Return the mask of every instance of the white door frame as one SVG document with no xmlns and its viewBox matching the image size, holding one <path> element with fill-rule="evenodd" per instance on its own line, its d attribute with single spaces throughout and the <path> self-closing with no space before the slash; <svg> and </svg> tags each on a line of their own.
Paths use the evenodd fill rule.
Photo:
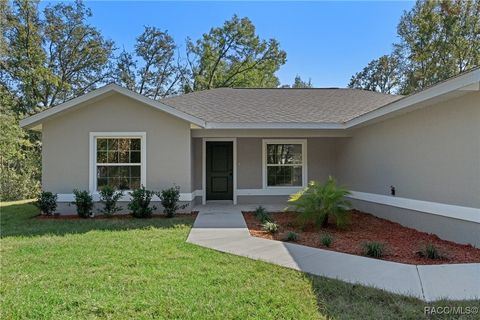
<svg viewBox="0 0 480 320">
<path fill-rule="evenodd" d="M 206 203 L 206 142 L 217 141 L 217 142 L 228 141 L 233 142 L 233 204 L 236 205 L 237 203 L 237 138 L 202 138 L 202 204 L 205 205 Z"/>
</svg>

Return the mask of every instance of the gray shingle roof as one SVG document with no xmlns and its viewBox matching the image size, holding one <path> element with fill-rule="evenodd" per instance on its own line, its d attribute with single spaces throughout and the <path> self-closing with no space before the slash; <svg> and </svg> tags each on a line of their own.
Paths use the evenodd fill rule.
<svg viewBox="0 0 480 320">
<path fill-rule="evenodd" d="M 202 119 L 208 122 L 235 123 L 317 123 L 343 123 L 401 98 L 403 96 L 383 94 L 364 90 L 331 88 L 320 89 L 262 89 L 218 88 L 210 90 L 201 91 L 164 99 L 161 102 L 184 112 Z"/>
</svg>

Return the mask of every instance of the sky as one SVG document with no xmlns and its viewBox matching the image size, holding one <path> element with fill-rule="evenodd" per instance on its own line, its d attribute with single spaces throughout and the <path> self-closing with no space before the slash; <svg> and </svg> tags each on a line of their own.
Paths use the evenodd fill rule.
<svg viewBox="0 0 480 320">
<path fill-rule="evenodd" d="M 185 53 L 185 39 L 189 37 L 195 40 L 213 27 L 220 26 L 235 14 L 241 17 L 248 17 L 255 25 L 257 34 L 263 39 L 275 38 L 279 41 L 281 48 L 287 52 L 287 61 L 277 73 L 281 84 L 291 84 L 297 74 L 305 80 L 310 79 L 315 87 L 346 87 L 353 74 L 359 71 L 371 60 L 390 52 L 393 43 L 397 41 L 396 27 L 403 12 L 412 8 L 415 3 L 406 1 L 346 2 L 254 2 L 250 1 L 234 2 L 199 2 L 125 1 L 87 1 L 86 5 L 92 10 L 93 15 L 88 22 L 97 27 L 107 39 L 114 40 L 118 48 L 132 51 L 137 36 L 142 33 L 144 26 L 154 26 L 167 31 L 175 40 L 181 51 Z M 43 7 L 49 3 L 42 3 Z"/>
</svg>

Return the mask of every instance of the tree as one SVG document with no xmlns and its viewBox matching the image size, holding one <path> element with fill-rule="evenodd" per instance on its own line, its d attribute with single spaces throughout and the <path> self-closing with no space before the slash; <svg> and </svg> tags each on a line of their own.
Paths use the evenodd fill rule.
<svg viewBox="0 0 480 320">
<path fill-rule="evenodd" d="M 18 102 L 5 88 L 0 87 L 0 171 L 0 200 L 5 201 L 34 198 L 39 190 L 40 164 L 40 144 L 34 141 L 30 141 L 28 134 L 18 126 L 18 120 L 14 112 L 15 106 Z"/>
<path fill-rule="evenodd" d="M 399 63 L 397 58 L 393 55 L 385 55 L 377 59 L 372 60 L 362 71 L 355 74 L 351 79 L 348 87 L 368 90 L 390 94 L 398 89 L 399 81 Z"/>
<path fill-rule="evenodd" d="M 395 45 L 406 59 L 406 63 L 403 71 L 405 79 L 401 89 L 402 93 L 407 94 L 422 89 L 435 83 L 480 65 L 480 0 L 444 0 L 439 2 L 429 1 L 418 1 L 413 9 L 403 15 L 398 26 L 398 34 L 401 40 Z"/>
<path fill-rule="evenodd" d="M 98 85 L 107 81 L 111 74 L 109 63 L 113 49 L 113 42 L 104 39 L 100 32 L 85 21 L 91 16 L 91 11 L 79 0 L 72 3 L 59 3 L 45 8 L 41 17 L 38 11 L 38 2 L 26 0 L 15 0 L 11 6 L 7 4 L 2 12 L 6 22 L 2 37 L 6 44 L 6 54 L 1 57 L 2 85 L 21 99 L 19 112 L 30 113 L 39 107 L 43 109 L 50 107 L 94 89 Z"/>
<path fill-rule="evenodd" d="M 400 41 L 394 44 L 393 53 L 372 61 L 363 70 L 352 77 L 349 86 L 352 87 L 389 93 L 396 93 L 409 94 L 480 65 L 480 0 L 443 0 L 441 1 L 417 1 L 413 9 L 403 14 L 398 25 L 397 30 Z"/>
<path fill-rule="evenodd" d="M 280 84 L 274 73 L 286 62 L 286 53 L 280 49 L 279 43 L 275 39 L 263 40 L 255 33 L 255 27 L 248 18 L 239 19 L 235 14 L 232 19 L 225 22 L 222 27 L 213 28 L 199 39 L 195 41 L 187 38 L 187 51 L 188 71 L 183 78 L 184 82 L 184 91 L 194 91 L 219 87 L 276 87 Z"/>
<path fill-rule="evenodd" d="M 176 46 L 172 37 L 166 32 L 154 27 L 147 26 L 142 34 L 137 38 L 135 48 L 135 57 L 131 54 L 125 51 L 121 53 L 117 61 L 115 76 L 117 82 L 121 85 L 153 99 L 157 99 L 177 93 L 181 86 L 180 83 L 183 74 L 183 70 L 175 56 L 175 52 Z M 141 59 L 140 68 L 138 62 L 135 58 Z"/>
<path fill-rule="evenodd" d="M 313 86 L 311 82 L 311 79 L 308 80 L 308 82 L 302 80 L 300 76 L 298 75 L 297 75 L 294 80 L 294 85 L 293 83 L 292 88 L 312 88 Z"/>
</svg>

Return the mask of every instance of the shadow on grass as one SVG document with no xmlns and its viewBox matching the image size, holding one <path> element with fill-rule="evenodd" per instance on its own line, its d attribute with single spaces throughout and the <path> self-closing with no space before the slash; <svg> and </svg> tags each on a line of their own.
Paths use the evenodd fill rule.
<svg viewBox="0 0 480 320">
<path fill-rule="evenodd" d="M 68 234 L 78 234 L 96 230 L 97 231 L 122 231 L 136 229 L 159 228 L 173 228 L 183 226 L 191 226 L 194 221 L 193 216 L 184 217 L 178 216 L 173 218 L 127 219 L 118 219 L 114 218 L 108 219 L 74 219 L 70 220 L 58 219 L 37 219 L 35 218 L 39 213 L 38 209 L 31 203 L 9 203 L 0 205 L 0 238 L 24 236 L 25 237 L 48 235 L 56 235 L 60 236 Z"/>
</svg>

